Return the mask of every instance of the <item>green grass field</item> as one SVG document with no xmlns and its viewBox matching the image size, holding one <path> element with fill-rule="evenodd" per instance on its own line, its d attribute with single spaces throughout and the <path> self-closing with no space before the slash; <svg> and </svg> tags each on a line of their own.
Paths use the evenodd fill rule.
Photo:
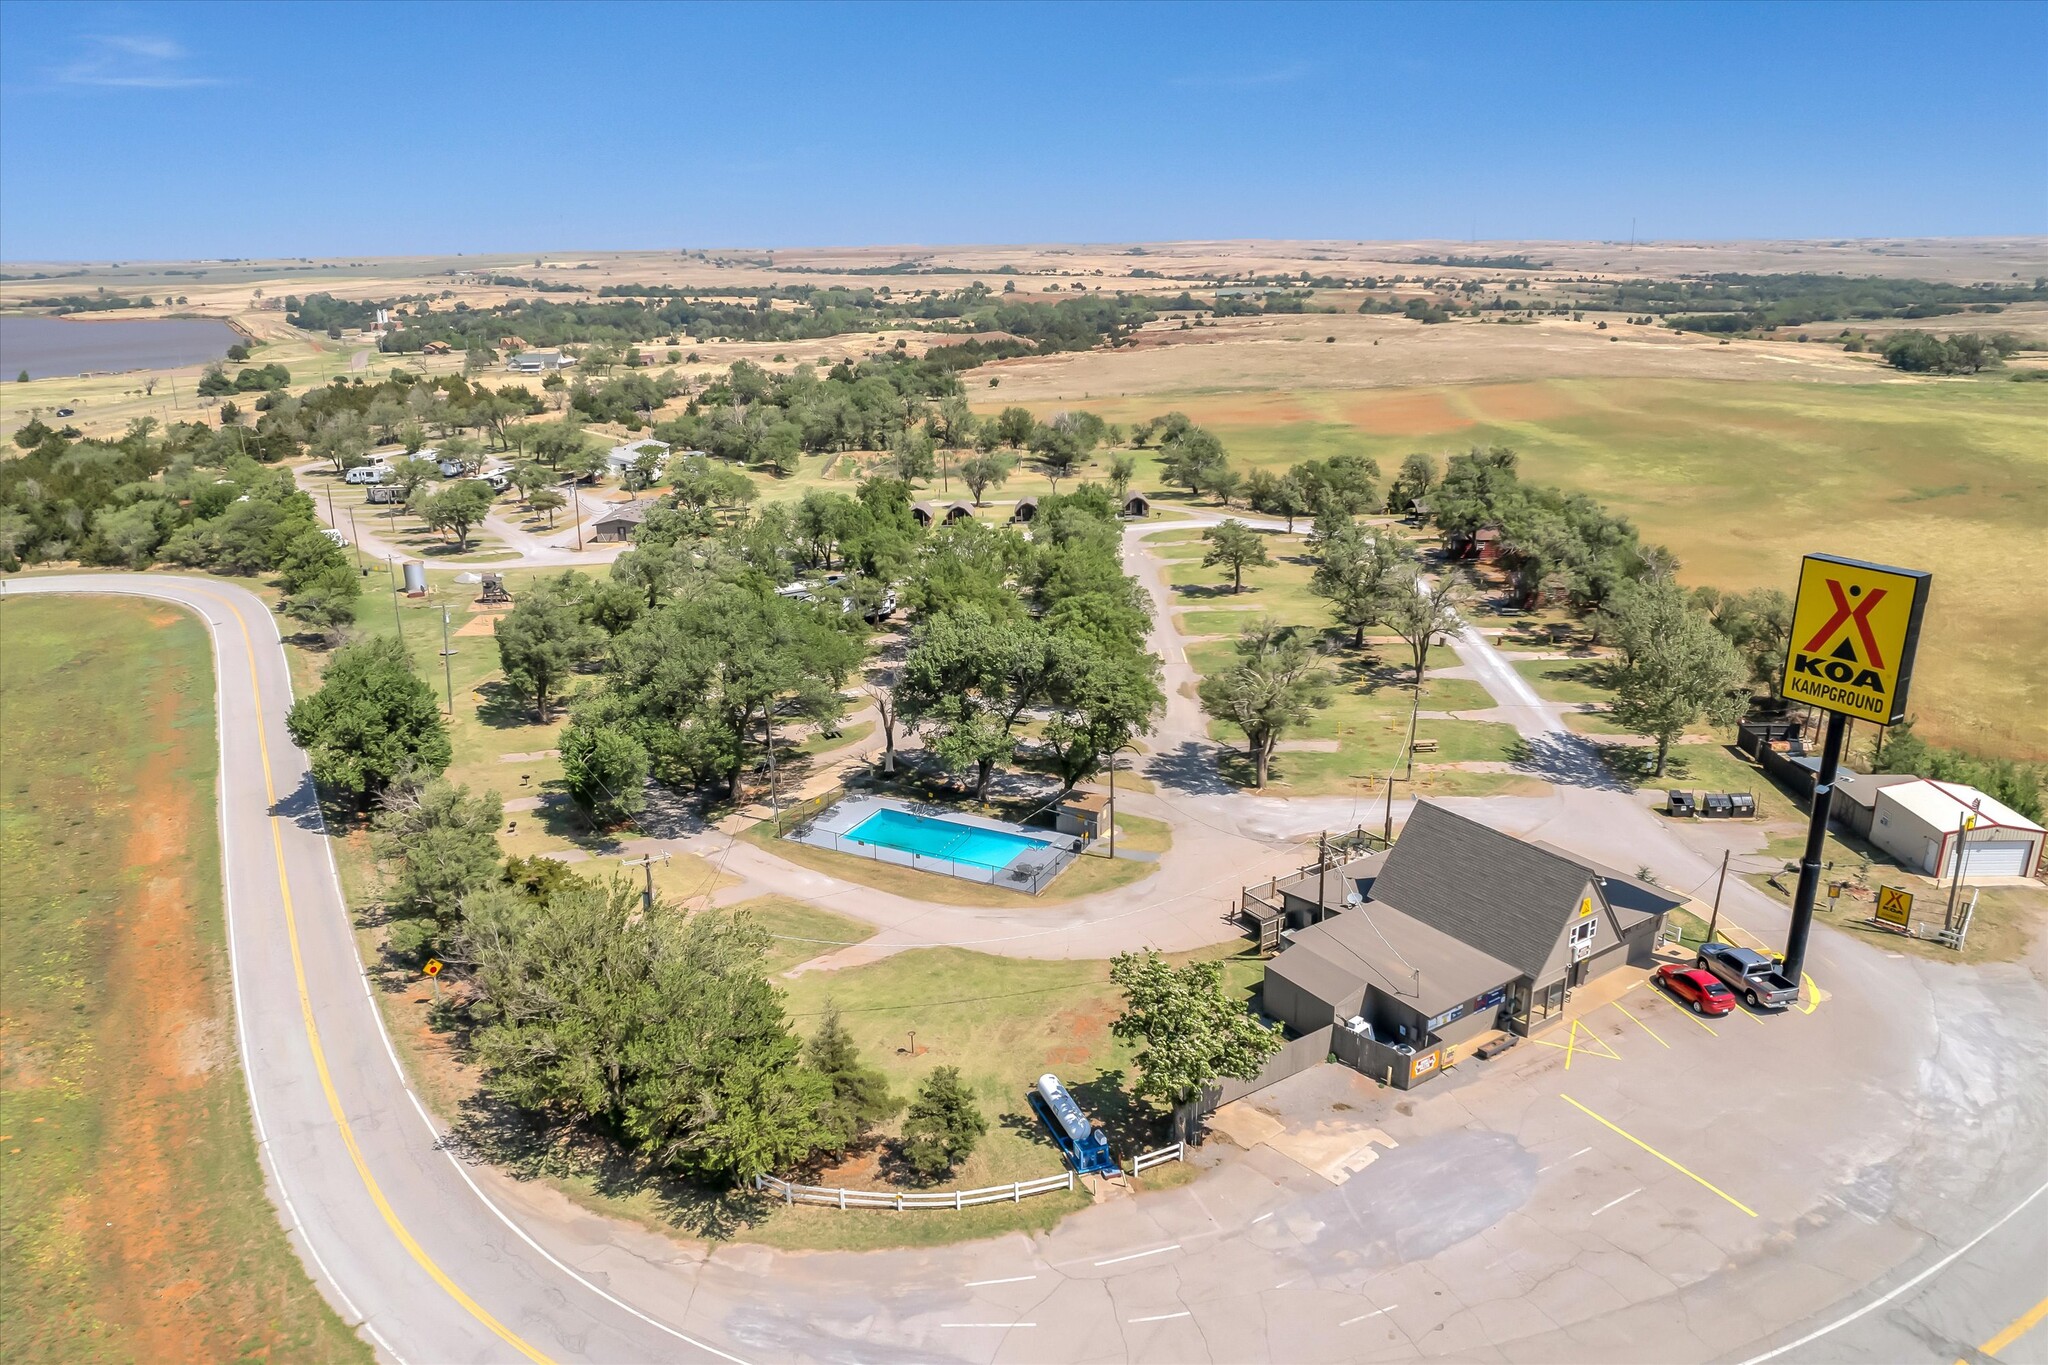
<svg viewBox="0 0 2048 1365">
<path fill-rule="evenodd" d="M 3 1062 L 0 1093 L 0 1354 L 11 1360 L 369 1360 L 370 1352 L 320 1299 L 290 1247 L 265 1194 L 235 1044 L 214 809 L 216 762 L 211 655 L 205 630 L 182 611 L 132 600 L 28 598 L 0 607 L 0 784 L 0 938 Z"/>
<path fill-rule="evenodd" d="M 2048 576 L 2023 562 L 2048 517 L 2048 385 L 2013 383 L 1996 374 L 1973 380 L 1894 380 L 1864 385 L 1635 379 L 1555 380 L 1421 389 L 1165 395 L 1088 402 L 1108 420 L 1129 423 L 1177 408 L 1217 432 L 1240 465 L 1274 467 L 1341 452 L 1374 456 L 1389 474 L 1410 451 L 1443 455 L 1497 443 L 1516 448 L 1525 477 L 1593 495 L 1678 554 L 1683 582 L 1731 588 L 1793 587 L 1801 554 L 1825 552 L 1931 570 L 1935 576 L 1912 702 L 1923 737 L 1988 753 L 2048 759 L 2048 611 Z M 1138 486 L 1156 485 L 1156 465 L 1146 456 Z"/>
</svg>

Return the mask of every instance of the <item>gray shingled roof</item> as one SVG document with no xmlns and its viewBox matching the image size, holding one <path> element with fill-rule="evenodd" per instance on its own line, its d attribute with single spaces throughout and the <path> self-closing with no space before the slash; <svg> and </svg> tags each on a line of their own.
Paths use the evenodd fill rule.
<svg viewBox="0 0 2048 1365">
<path fill-rule="evenodd" d="M 1374 883 L 1372 896 L 1538 980 L 1591 876 L 1585 867 L 1423 800 L 1415 808 Z"/>
<path fill-rule="evenodd" d="M 1543 841 L 1536 841 L 1537 846 L 1584 867 L 1603 883 L 1601 888 L 1621 930 L 1629 931 L 1644 920 L 1684 905 L 1686 897 L 1619 871 L 1599 862 Z"/>
<path fill-rule="evenodd" d="M 1517 969 L 1384 903 L 1371 903 L 1342 911 L 1295 934 L 1292 947 L 1275 962 L 1309 952 L 1331 963 L 1362 984 L 1370 984 L 1428 1017 L 1514 979 Z"/>
</svg>

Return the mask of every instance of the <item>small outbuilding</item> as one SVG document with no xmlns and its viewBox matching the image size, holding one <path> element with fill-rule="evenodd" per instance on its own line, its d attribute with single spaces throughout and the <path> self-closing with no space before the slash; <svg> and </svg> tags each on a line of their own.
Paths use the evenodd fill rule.
<svg viewBox="0 0 2048 1365">
<path fill-rule="evenodd" d="M 954 501 L 947 506 L 944 512 L 943 521 L 948 524 L 964 519 L 973 519 L 974 509 L 972 503 L 965 501 Z"/>
<path fill-rule="evenodd" d="M 1012 522 L 1027 523 L 1035 518 L 1039 502 L 1038 498 L 1034 496 L 1028 496 L 1018 500 L 1013 509 L 1011 518 Z"/>
<path fill-rule="evenodd" d="M 1140 493 L 1131 493 L 1124 500 L 1121 507 L 1121 515 L 1132 518 L 1142 518 L 1150 515 L 1151 505 L 1149 499 Z"/>
<path fill-rule="evenodd" d="M 935 513 L 932 503 L 926 501 L 916 501 L 911 504 L 910 512 L 921 528 L 929 528 L 934 521 Z"/>
<path fill-rule="evenodd" d="M 593 522 L 591 532 L 593 541 L 604 543 L 630 541 L 656 504 L 653 499 L 640 499 L 612 505 Z"/>
<path fill-rule="evenodd" d="M 1876 792 L 1870 841 L 1911 869 L 1942 880 L 1959 874 L 1963 880 L 1996 876 L 2028 877 L 2041 865 L 2047 830 L 1987 794 L 1958 783 L 1918 778 L 1886 786 Z"/>
<path fill-rule="evenodd" d="M 574 363 L 572 358 L 565 356 L 560 350 L 526 350 L 508 358 L 505 367 L 509 372 L 523 374 L 543 374 L 557 371 Z"/>
<path fill-rule="evenodd" d="M 1056 827 L 1061 833 L 1080 836 L 1091 841 L 1106 834 L 1114 817 L 1109 795 L 1104 792 L 1077 789 L 1060 800 L 1056 815 Z"/>
</svg>

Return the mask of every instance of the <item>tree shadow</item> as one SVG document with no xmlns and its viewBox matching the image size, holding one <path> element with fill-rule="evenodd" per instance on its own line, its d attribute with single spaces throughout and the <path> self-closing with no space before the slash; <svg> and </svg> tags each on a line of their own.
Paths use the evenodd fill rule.
<svg viewBox="0 0 2048 1365">
<path fill-rule="evenodd" d="M 1224 760 L 1221 755 L 1231 752 L 1217 745 L 1193 740 L 1185 740 L 1174 749 L 1150 755 L 1139 766 L 1143 775 L 1160 787 L 1191 795 L 1226 795 L 1238 788 L 1220 772 Z M 1248 770 L 1249 762 L 1239 753 L 1237 758 Z"/>
<path fill-rule="evenodd" d="M 690 1236 L 711 1240 L 730 1240 L 761 1222 L 772 1210 L 775 1202 L 751 1190 L 713 1188 L 664 1171 L 625 1149 L 599 1124 L 562 1122 L 521 1110 L 480 1090 L 464 1101 L 456 1119 L 437 1145 L 466 1162 L 488 1162 L 518 1180 L 564 1180 L 586 1182 L 601 1198 L 624 1200 L 647 1197 L 662 1218 Z"/>
<path fill-rule="evenodd" d="M 1179 597 L 1198 600 L 1244 598 L 1249 594 L 1255 596 L 1258 590 L 1256 586 L 1248 586 L 1244 592 L 1235 592 L 1229 583 L 1217 584 L 1194 584 L 1172 585 L 1172 591 Z"/>
<path fill-rule="evenodd" d="M 495 729 L 512 729 L 538 725 L 532 704 L 503 679 L 483 683 L 473 690 L 482 697 L 476 712 L 480 722 Z"/>
<path fill-rule="evenodd" d="M 1553 732 L 1533 737 L 1518 736 L 1506 746 L 1507 759 L 1517 770 L 1554 784 L 1595 790 L 1627 792 L 1633 788 L 1626 771 L 1616 766 L 1616 755 L 1633 755 L 1646 752 L 1626 746 L 1601 746 L 1582 736 Z"/>
</svg>

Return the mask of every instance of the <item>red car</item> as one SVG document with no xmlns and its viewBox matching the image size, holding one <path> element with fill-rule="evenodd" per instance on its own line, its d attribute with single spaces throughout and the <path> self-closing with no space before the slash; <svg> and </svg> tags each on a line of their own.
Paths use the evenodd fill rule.
<svg viewBox="0 0 2048 1365">
<path fill-rule="evenodd" d="M 1708 1016 L 1724 1016 L 1736 1007 L 1736 998 L 1727 986 L 1706 970 L 1682 964 L 1663 964 L 1658 967 L 1653 979 L 1676 999 L 1691 1006 L 1696 1013 Z"/>
</svg>

